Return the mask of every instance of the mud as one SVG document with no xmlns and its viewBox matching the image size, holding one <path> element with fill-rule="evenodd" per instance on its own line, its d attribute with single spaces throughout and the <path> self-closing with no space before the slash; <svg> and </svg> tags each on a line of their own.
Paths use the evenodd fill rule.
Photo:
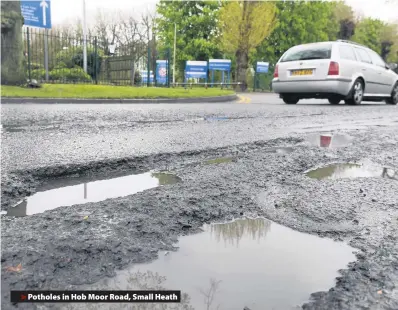
<svg viewBox="0 0 398 310">
<path fill-rule="evenodd" d="M 345 242 L 357 250 L 355 261 L 341 270 L 334 287 L 312 294 L 312 301 L 304 304 L 303 309 L 330 309 L 334 310 L 369 309 L 391 310 L 398 309 L 398 182 L 387 178 L 326 179 L 322 180 L 308 178 L 304 173 L 315 167 L 321 167 L 337 162 L 354 163 L 366 160 L 379 166 L 398 171 L 398 158 L 394 152 L 398 147 L 398 138 L 394 127 L 369 127 L 369 122 L 375 122 L 369 114 L 365 123 L 347 133 L 352 139 L 348 146 L 336 148 L 320 148 L 309 143 L 297 117 L 286 117 L 298 131 L 284 134 L 286 138 L 274 139 L 273 135 L 249 142 L 241 138 L 232 145 L 212 148 L 207 145 L 198 150 L 167 152 L 166 147 L 158 154 L 125 156 L 119 148 L 121 160 L 100 155 L 95 161 L 89 161 L 82 152 L 70 155 L 72 159 L 61 165 L 62 158 L 53 159 L 50 152 L 42 158 L 43 153 L 33 155 L 28 151 L 22 164 L 20 159 L 12 161 L 13 151 L 6 154 L 7 169 L 2 176 L 2 210 L 6 210 L 25 197 L 34 194 L 42 185 L 51 183 L 57 178 L 75 175 L 82 177 L 93 175 L 98 178 L 144 172 L 149 170 L 170 171 L 181 177 L 182 182 L 151 189 L 125 197 L 59 208 L 30 216 L 17 218 L 1 215 L 2 249 L 2 309 L 16 309 L 9 301 L 9 289 L 70 289 L 85 285 L 91 285 L 139 263 L 149 263 L 158 257 L 160 251 L 175 251 L 178 238 L 199 232 L 204 223 L 228 221 L 241 216 L 261 216 L 294 230 Z M 235 161 L 205 166 L 205 161 L 221 157 L 234 157 Z M 288 146 L 294 150 L 288 153 L 271 152 L 266 150 Z M 21 305 L 17 309 L 44 309 L 50 305 Z M 338 114 L 352 119 L 353 110 L 343 107 Z M 310 114 L 304 105 L 290 114 Z M 7 271 L 7 267 L 19 265 L 23 265 L 20 272 Z M 263 125 L 255 130 L 251 139 L 258 139 Z M 310 110 L 315 114 L 317 110 L 330 110 L 319 106 Z M 230 122 L 216 121 L 208 124 L 227 124 L 234 125 Z M 277 121 L 266 129 L 281 126 Z M 8 134 L 18 136 L 25 133 L 14 132 Z M 232 127 L 223 127 L 224 133 Z M 319 115 L 318 120 L 328 117 Z M 214 127 L 206 130 L 214 132 Z"/>
</svg>

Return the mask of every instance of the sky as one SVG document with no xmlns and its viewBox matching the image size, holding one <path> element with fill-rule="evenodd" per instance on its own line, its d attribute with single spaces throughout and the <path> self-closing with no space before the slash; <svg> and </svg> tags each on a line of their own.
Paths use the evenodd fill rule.
<svg viewBox="0 0 398 310">
<path fill-rule="evenodd" d="M 93 21 L 95 14 L 98 10 L 121 10 L 126 13 L 131 12 L 134 14 L 140 15 L 148 10 L 154 11 L 156 6 L 157 0 L 85 0 L 86 4 L 86 10 L 87 22 L 88 24 Z M 346 0 L 346 3 L 353 7 L 356 12 L 367 17 L 378 18 L 385 21 L 398 21 L 398 1 L 392 0 L 390 4 L 383 0 Z M 82 17 L 83 5 L 83 0 L 51 0 L 51 5 L 52 21 L 53 25 L 70 21 L 74 19 Z"/>
</svg>

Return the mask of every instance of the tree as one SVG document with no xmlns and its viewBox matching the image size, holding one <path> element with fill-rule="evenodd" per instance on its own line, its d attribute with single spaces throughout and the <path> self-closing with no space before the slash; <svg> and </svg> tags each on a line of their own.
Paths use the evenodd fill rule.
<svg viewBox="0 0 398 310">
<path fill-rule="evenodd" d="M 350 40 L 353 35 L 354 35 L 355 31 L 355 27 L 356 25 L 355 20 L 354 13 L 351 7 L 347 5 L 342 1 L 339 1 L 334 3 L 335 4 L 334 13 L 334 17 L 337 21 L 339 24 L 339 31 L 337 37 L 340 39 L 346 40 Z"/>
<path fill-rule="evenodd" d="M 177 24 L 177 38 L 176 67 L 179 79 L 183 77 L 186 60 L 201 60 L 206 61 L 211 58 L 221 58 L 222 54 L 219 47 L 216 42 L 218 32 L 217 23 L 220 6 L 220 2 L 216 1 L 167 1 L 161 0 L 157 6 L 157 12 L 159 16 L 156 20 L 156 31 L 158 39 L 158 46 L 161 48 L 172 48 L 174 40 L 174 24 Z"/>
<path fill-rule="evenodd" d="M 1 1 L 1 80 L 2 84 L 18 85 L 26 82 L 24 63 L 24 52 L 22 34 L 23 17 L 22 17 L 21 12 L 20 1 Z"/>
<path fill-rule="evenodd" d="M 222 47 L 225 52 L 234 52 L 237 60 L 237 78 L 238 82 L 242 83 L 242 90 L 246 90 L 247 86 L 246 78 L 246 74 L 248 67 L 249 57 L 249 53 L 255 49 L 263 40 L 269 36 L 273 29 L 275 21 L 276 9 L 274 2 L 240 1 L 226 3 L 221 10 L 220 15 L 220 20 L 221 42 Z"/>
<path fill-rule="evenodd" d="M 311 1 L 278 1 L 276 5 L 277 7 L 276 20 L 277 20 L 275 28 L 267 39 L 265 39 L 252 55 L 253 59 L 262 59 L 271 63 L 275 64 L 285 51 L 294 46 L 300 44 L 323 41 L 336 40 L 339 29 L 338 21 L 334 17 L 335 4 L 333 2 Z"/>
</svg>

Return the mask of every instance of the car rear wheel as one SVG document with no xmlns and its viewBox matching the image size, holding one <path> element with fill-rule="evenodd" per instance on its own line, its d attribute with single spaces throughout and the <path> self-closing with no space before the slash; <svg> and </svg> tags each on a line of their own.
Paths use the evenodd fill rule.
<svg viewBox="0 0 398 310">
<path fill-rule="evenodd" d="M 300 100 L 296 97 L 292 96 L 285 96 L 284 95 L 283 100 L 286 104 L 297 104 L 299 101 Z"/>
<path fill-rule="evenodd" d="M 341 98 L 336 97 L 332 97 L 328 99 L 329 103 L 333 105 L 338 105 L 340 103 L 341 99 Z"/>
<path fill-rule="evenodd" d="M 349 105 L 359 105 L 362 103 L 364 91 L 364 87 L 363 82 L 359 79 L 357 79 L 354 83 L 352 90 L 350 92 L 349 98 L 345 100 L 345 103 Z"/>
<path fill-rule="evenodd" d="M 396 105 L 397 105 L 398 101 L 398 82 L 397 82 L 394 87 L 390 98 L 389 97 L 386 101 L 387 104 Z"/>
</svg>

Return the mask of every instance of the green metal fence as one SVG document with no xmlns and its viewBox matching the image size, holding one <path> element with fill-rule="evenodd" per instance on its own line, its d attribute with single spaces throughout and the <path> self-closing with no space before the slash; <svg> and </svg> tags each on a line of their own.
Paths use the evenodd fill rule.
<svg viewBox="0 0 398 310">
<path fill-rule="evenodd" d="M 102 84 L 125 85 L 140 85 L 140 70 L 144 68 L 147 61 L 146 54 L 147 44 L 124 44 L 112 45 L 107 42 L 102 42 L 95 36 L 89 36 L 86 41 L 87 49 L 87 72 L 84 71 L 83 42 L 83 37 L 70 36 L 64 33 L 59 33 L 42 29 L 23 27 L 24 50 L 26 69 L 26 76 L 30 79 L 35 79 L 41 82 L 54 83 L 85 83 Z"/>
</svg>

